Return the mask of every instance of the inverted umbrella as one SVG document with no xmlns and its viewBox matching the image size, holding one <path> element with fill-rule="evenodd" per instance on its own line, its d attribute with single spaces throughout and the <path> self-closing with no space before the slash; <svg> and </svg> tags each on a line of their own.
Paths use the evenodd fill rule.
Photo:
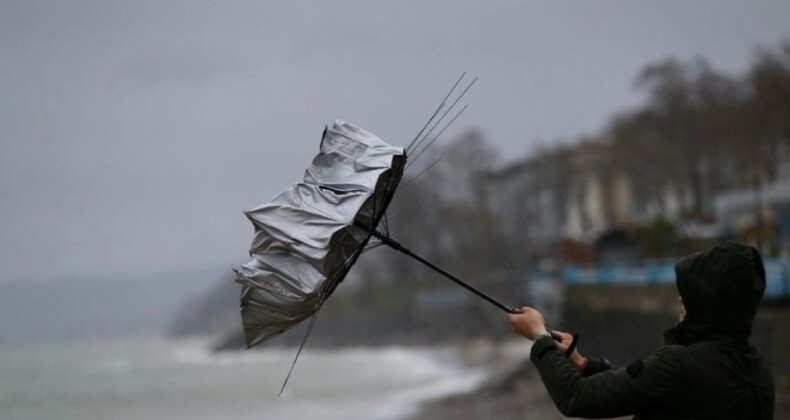
<svg viewBox="0 0 790 420">
<path fill-rule="evenodd" d="M 254 226 L 255 233 L 250 250 L 251 259 L 236 270 L 238 283 L 242 285 L 241 301 L 244 335 L 248 347 L 252 347 L 285 331 L 315 314 L 344 278 L 372 238 L 417 260 L 506 312 L 519 312 L 514 308 L 508 307 L 408 249 L 389 235 L 385 213 L 402 178 L 407 158 L 405 148 L 389 145 L 368 131 L 341 121 L 337 121 L 324 129 L 319 152 L 306 171 L 303 180 L 275 197 L 268 203 L 245 213 Z M 445 104 L 448 95 L 412 144 L 414 152 L 458 101 L 462 93 L 419 141 L 415 143 Z M 463 109 L 426 146 L 423 151 L 459 116 Z"/>
<path fill-rule="evenodd" d="M 402 176 L 406 160 L 405 149 L 388 145 L 371 133 L 342 121 L 337 121 L 324 130 L 319 153 L 305 173 L 304 180 L 276 196 L 272 201 L 245 213 L 256 229 L 250 251 L 251 259 L 237 270 L 237 282 L 242 285 L 242 317 L 246 342 L 250 347 L 279 334 L 315 313 L 343 279 L 367 244 L 375 227 L 379 224 Z"/>
<path fill-rule="evenodd" d="M 313 315 L 341 282 L 372 237 L 391 247 L 408 255 L 455 281 L 505 311 L 514 311 L 410 250 L 384 232 L 377 229 L 402 177 L 407 155 L 403 148 L 390 146 L 369 132 L 342 121 L 337 121 L 324 130 L 319 153 L 305 173 L 304 180 L 278 195 L 270 202 L 245 213 L 256 229 L 250 251 L 251 259 L 236 270 L 238 283 L 242 285 L 242 319 L 247 346 L 251 347 L 279 334 Z"/>
</svg>

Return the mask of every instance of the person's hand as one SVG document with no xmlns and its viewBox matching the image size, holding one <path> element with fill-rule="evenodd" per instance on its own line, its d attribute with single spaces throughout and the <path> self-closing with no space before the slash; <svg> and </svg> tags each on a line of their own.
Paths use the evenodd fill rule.
<svg viewBox="0 0 790 420">
<path fill-rule="evenodd" d="M 555 337 L 561 339 L 555 343 L 563 354 L 566 353 L 573 339 L 572 335 L 565 332 L 553 330 L 552 332 Z M 582 356 L 578 351 L 578 349 L 575 349 L 569 357 L 570 362 L 579 373 L 583 374 L 587 366 L 587 358 Z"/>
<path fill-rule="evenodd" d="M 514 313 L 508 314 L 508 320 L 514 332 L 521 335 L 530 340 L 534 340 L 535 336 L 538 331 L 545 330 L 545 322 L 543 316 L 536 310 L 527 306 L 520 308 L 521 313 Z"/>
</svg>

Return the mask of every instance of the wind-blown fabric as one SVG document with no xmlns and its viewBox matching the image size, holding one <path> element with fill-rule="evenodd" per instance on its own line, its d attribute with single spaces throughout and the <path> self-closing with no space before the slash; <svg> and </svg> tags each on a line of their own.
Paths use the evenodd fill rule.
<svg viewBox="0 0 790 420">
<path fill-rule="evenodd" d="M 242 285 L 241 312 L 247 346 L 251 347 L 277 335 L 314 314 L 342 280 L 365 247 L 371 235 L 354 222 L 370 229 L 377 226 L 401 178 L 406 160 L 404 148 L 389 145 L 371 133 L 339 120 L 324 129 L 319 153 L 305 173 L 304 180 L 279 194 L 270 202 L 245 213 L 254 226 L 255 233 L 250 250 L 251 259 L 236 270 L 236 282 Z"/>
</svg>

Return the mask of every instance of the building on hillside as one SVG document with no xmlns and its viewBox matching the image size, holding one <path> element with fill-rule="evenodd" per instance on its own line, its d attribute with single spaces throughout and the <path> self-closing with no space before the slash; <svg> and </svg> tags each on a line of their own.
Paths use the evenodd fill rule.
<svg viewBox="0 0 790 420">
<path fill-rule="evenodd" d="M 489 207 L 500 221 L 504 232 L 508 232 L 511 242 L 511 247 L 523 257 L 526 264 L 535 263 L 543 257 L 555 255 L 557 245 L 562 236 L 565 222 L 566 172 L 566 153 L 562 149 L 532 157 L 487 175 Z"/>
<path fill-rule="evenodd" d="M 635 198 L 631 176 L 623 168 L 616 164 L 617 154 L 613 147 L 601 138 L 580 143 L 571 151 L 570 166 L 571 171 L 566 204 L 566 219 L 564 225 L 564 236 L 571 239 L 592 243 L 599 237 L 610 230 L 632 224 L 634 220 Z"/>
<path fill-rule="evenodd" d="M 742 190 L 721 194 L 715 198 L 714 203 L 716 225 L 721 235 L 749 242 L 760 247 L 761 251 L 779 255 L 790 258 L 790 180 L 767 185 L 758 190 Z"/>
</svg>

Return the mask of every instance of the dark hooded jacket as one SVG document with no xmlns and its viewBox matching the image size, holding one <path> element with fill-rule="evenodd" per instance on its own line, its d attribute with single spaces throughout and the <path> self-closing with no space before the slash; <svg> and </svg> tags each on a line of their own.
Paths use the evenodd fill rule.
<svg viewBox="0 0 790 420">
<path fill-rule="evenodd" d="M 603 359 L 590 358 L 584 375 L 577 372 L 551 339 L 541 337 L 532 347 L 531 358 L 554 402 L 564 415 L 574 417 L 601 418 L 634 415 L 636 419 L 773 419 L 774 387 L 772 376 L 765 366 L 759 352 L 749 341 L 754 317 L 765 288 L 765 270 L 761 259 L 754 247 L 728 242 L 682 260 L 676 264 L 676 284 L 687 312 L 685 319 L 665 333 L 666 346 L 650 357 L 633 362 L 626 368 L 613 368 Z"/>
</svg>

